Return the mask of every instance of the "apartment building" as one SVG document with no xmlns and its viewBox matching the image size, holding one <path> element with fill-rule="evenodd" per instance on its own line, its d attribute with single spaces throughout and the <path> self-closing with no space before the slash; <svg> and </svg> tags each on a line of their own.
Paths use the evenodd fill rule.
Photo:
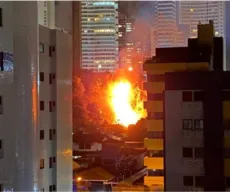
<svg viewBox="0 0 230 192">
<path fill-rule="evenodd" d="M 0 31 L 1 35 L 0 44 L 1 52 L 0 63 L 1 67 L 0 76 L 1 95 L 0 100 L 1 102 L 0 113 L 0 191 L 68 191 L 72 190 L 72 101 L 72 36 L 70 31 L 72 23 L 69 19 L 71 15 L 72 5 L 70 2 L 58 2 L 58 4 L 53 4 L 53 10 L 58 10 L 55 14 L 55 29 L 50 29 L 42 23 L 43 26 L 39 25 L 39 6 L 38 2 L 0 2 L 1 18 L 1 22 Z M 69 29 L 67 26 L 69 20 Z"/>
<path fill-rule="evenodd" d="M 188 39 L 188 47 L 166 48 L 162 48 L 156 49 L 156 56 L 152 58 L 144 63 L 144 69 L 147 73 L 147 81 L 144 85 L 144 88 L 147 92 L 147 101 L 144 105 L 147 110 L 148 115 L 146 120 L 147 136 L 144 141 L 144 145 L 148 150 L 148 156 L 144 158 L 144 163 L 148 170 L 148 174 L 144 179 L 144 183 L 152 189 L 165 188 L 166 179 L 172 179 L 175 177 L 167 178 L 166 176 L 167 168 L 165 162 L 166 153 L 164 136 L 166 119 L 165 118 L 165 105 L 164 101 L 165 83 L 165 74 L 169 72 L 205 70 L 207 71 L 212 69 L 217 70 L 223 70 L 223 38 L 214 38 L 214 27 L 211 21 L 210 24 L 198 26 L 198 39 Z"/>
<path fill-rule="evenodd" d="M 230 174 L 229 170 L 230 160 L 229 123 L 230 91 L 228 83 L 230 76 L 230 72 L 202 71 L 195 72 L 182 72 L 166 73 L 165 78 L 165 95 L 164 102 L 165 116 L 164 120 L 165 160 L 165 190 L 179 190 L 188 191 L 192 190 L 207 191 L 222 191 L 229 190 L 230 186 Z"/>
</svg>

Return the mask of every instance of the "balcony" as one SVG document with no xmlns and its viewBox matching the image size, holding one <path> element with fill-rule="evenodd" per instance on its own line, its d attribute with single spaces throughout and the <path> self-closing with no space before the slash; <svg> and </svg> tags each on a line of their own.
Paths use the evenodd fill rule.
<svg viewBox="0 0 230 192">
<path fill-rule="evenodd" d="M 145 138 L 144 141 L 144 145 L 147 149 L 148 150 L 163 150 L 163 139 L 151 139 Z"/>
<path fill-rule="evenodd" d="M 145 126 L 148 132 L 149 131 L 163 131 L 163 120 L 150 119 L 146 119 L 145 122 Z"/>
<path fill-rule="evenodd" d="M 145 82 L 143 85 L 144 90 L 145 90 L 149 93 L 162 93 L 165 89 L 165 83 L 163 82 Z"/>
<path fill-rule="evenodd" d="M 147 101 L 145 102 L 144 103 L 144 108 L 147 109 L 148 112 L 163 112 L 163 101 Z"/>
<path fill-rule="evenodd" d="M 147 166 L 147 169 L 163 169 L 164 167 L 163 157 L 145 157 L 144 160 L 144 166 Z"/>
<path fill-rule="evenodd" d="M 164 177 L 162 176 L 145 176 L 144 179 L 144 185 L 153 187 L 154 186 L 161 188 L 165 187 L 164 186 Z"/>
</svg>

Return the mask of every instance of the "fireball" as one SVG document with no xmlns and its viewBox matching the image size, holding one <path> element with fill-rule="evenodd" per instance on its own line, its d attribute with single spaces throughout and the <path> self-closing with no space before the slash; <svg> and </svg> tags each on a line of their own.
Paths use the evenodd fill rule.
<svg viewBox="0 0 230 192">
<path fill-rule="evenodd" d="M 135 90 L 129 81 L 125 80 L 120 80 L 120 81 L 112 83 L 109 88 L 109 95 L 110 93 L 109 102 L 115 117 L 114 118 L 115 123 L 117 123 L 127 127 L 131 124 L 136 124 L 138 120 L 139 120 L 144 116 L 143 111 L 143 102 L 139 101 L 136 94 Z M 141 109 L 140 111 L 140 107 L 141 105 Z"/>
</svg>

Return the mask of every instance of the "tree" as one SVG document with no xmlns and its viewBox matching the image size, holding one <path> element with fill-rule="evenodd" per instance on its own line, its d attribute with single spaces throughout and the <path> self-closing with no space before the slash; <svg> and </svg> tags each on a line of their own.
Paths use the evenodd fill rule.
<svg viewBox="0 0 230 192">
<path fill-rule="evenodd" d="M 144 119 L 139 120 L 136 124 L 137 125 L 130 125 L 128 128 L 128 139 L 134 141 L 139 141 L 143 142 L 143 141 L 146 136 L 147 131 L 144 125 Z"/>
</svg>

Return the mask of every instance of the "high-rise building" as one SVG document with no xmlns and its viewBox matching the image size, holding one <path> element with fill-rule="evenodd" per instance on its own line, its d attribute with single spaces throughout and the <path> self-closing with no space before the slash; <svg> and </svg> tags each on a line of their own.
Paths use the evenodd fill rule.
<svg viewBox="0 0 230 192">
<path fill-rule="evenodd" d="M 81 68 L 98 72 L 111 71 L 115 71 L 118 67 L 118 5 L 117 1 L 81 1 L 80 3 L 76 3 L 75 9 L 80 13 L 75 16 L 75 25 L 80 27 L 80 38 L 81 45 L 80 54 L 81 55 L 79 63 Z M 79 29 L 76 29 L 77 32 Z"/>
<path fill-rule="evenodd" d="M 143 84 L 147 92 L 148 101 L 144 103 L 147 110 L 148 116 L 146 120 L 147 136 L 144 141 L 144 145 L 148 150 L 148 157 L 145 157 L 144 161 L 144 165 L 147 166 L 148 172 L 147 176 L 144 179 L 144 183 L 152 189 L 161 188 L 165 188 L 167 183 L 172 184 L 174 182 L 172 175 L 168 178 L 166 174 L 167 172 L 166 162 L 165 158 L 167 154 L 175 153 L 172 150 L 165 151 L 165 141 L 164 139 L 165 129 L 172 121 L 166 122 L 165 115 L 166 115 L 164 99 L 164 91 L 166 87 L 165 82 L 165 74 L 169 72 L 204 70 L 208 71 L 212 68 L 219 71 L 223 70 L 223 39 L 219 37 L 214 39 L 214 29 L 213 22 L 210 22 L 210 24 L 198 26 L 198 39 L 189 39 L 188 43 L 188 47 L 166 48 L 162 48 L 156 49 L 156 56 L 151 59 L 146 61 L 144 65 L 144 70 L 147 71 L 147 82 Z M 184 189 L 169 188 L 164 190 L 182 190 Z M 177 169 L 172 164 L 170 169 Z M 168 136 L 169 142 L 170 140 L 170 136 Z M 174 159 L 170 163 L 174 163 Z"/>
<path fill-rule="evenodd" d="M 1 32 L 0 47 L 1 51 L 0 62 L 1 69 L 0 74 L 0 86 L 1 88 L 0 97 L 0 191 L 72 191 L 72 120 L 71 116 L 72 112 L 72 86 L 71 82 L 72 78 L 72 37 L 71 33 L 72 23 L 72 2 L 59 2 L 53 5 L 52 11 L 57 10 L 55 14 L 55 24 L 58 28 L 49 28 L 48 23 L 43 22 L 39 26 L 39 13 L 40 11 L 38 2 L 0 2 L 1 15 L 0 20 L 0 34 Z"/>
<path fill-rule="evenodd" d="M 184 27 L 183 29 L 177 25 L 177 2 L 175 1 L 155 1 L 154 19 L 154 23 L 152 28 L 151 31 L 151 54 L 155 56 L 155 52 L 156 48 L 173 47 L 177 47 L 186 46 L 187 37 L 185 37 L 186 31 Z"/>
<path fill-rule="evenodd" d="M 224 67 L 226 70 L 226 18 L 226 10 L 225 12 L 226 2 L 224 1 L 180 1 L 179 4 L 179 23 L 182 24 L 187 25 L 189 29 L 188 36 L 188 38 L 196 38 L 197 36 L 197 24 L 200 23 L 205 24 L 209 22 L 209 20 L 215 21 L 214 22 L 215 32 L 215 36 L 223 37 L 224 39 Z"/>
</svg>

